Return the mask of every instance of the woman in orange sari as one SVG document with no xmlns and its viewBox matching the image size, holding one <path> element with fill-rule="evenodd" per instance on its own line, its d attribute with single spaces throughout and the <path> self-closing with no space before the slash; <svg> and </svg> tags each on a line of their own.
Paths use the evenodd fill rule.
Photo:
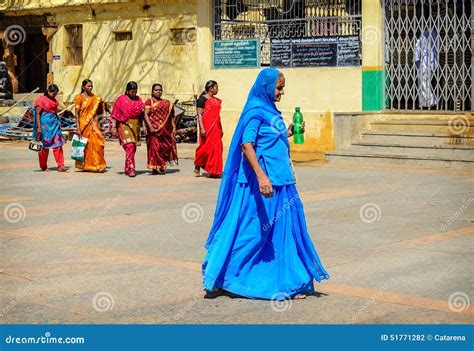
<svg viewBox="0 0 474 351">
<path fill-rule="evenodd" d="M 210 80 L 205 84 L 205 90 L 201 95 L 197 101 L 197 105 L 198 119 L 200 130 L 199 146 L 196 150 L 195 157 L 195 167 L 194 171 L 196 176 L 200 176 L 200 169 L 202 168 L 208 173 L 210 178 L 220 178 L 222 174 L 223 164 L 222 156 L 223 154 L 223 145 L 222 141 L 223 133 L 220 116 L 221 106 L 222 101 L 214 96 L 218 93 L 218 86 L 217 82 Z"/>
<path fill-rule="evenodd" d="M 106 162 L 104 156 L 104 149 L 105 143 L 104 138 L 100 130 L 98 122 L 98 116 L 104 112 L 104 103 L 100 97 L 92 93 L 93 83 L 90 79 L 85 79 L 82 83 L 81 94 L 75 97 L 76 119 L 77 133 L 80 137 L 84 137 L 88 139 L 84 152 L 84 163 L 77 161 L 74 167 L 87 171 L 104 173 L 106 169 Z"/>
<path fill-rule="evenodd" d="M 152 174 L 166 174 L 167 163 L 175 161 L 177 165 L 178 160 L 175 139 L 174 139 L 176 128 L 173 110 L 173 104 L 169 101 L 161 98 L 163 89 L 161 84 L 155 83 L 152 87 L 152 98 L 146 100 L 144 117 L 149 130 L 147 134 L 147 156 L 148 158 L 147 167 L 152 170 Z"/>
</svg>

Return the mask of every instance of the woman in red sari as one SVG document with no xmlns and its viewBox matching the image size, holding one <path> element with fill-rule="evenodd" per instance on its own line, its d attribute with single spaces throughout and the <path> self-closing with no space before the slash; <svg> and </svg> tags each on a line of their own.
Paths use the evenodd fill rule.
<svg viewBox="0 0 474 351">
<path fill-rule="evenodd" d="M 131 81 L 127 83 L 125 94 L 118 97 L 114 103 L 111 115 L 112 135 L 114 136 L 118 134 L 119 140 L 126 154 L 125 167 L 125 174 L 131 177 L 136 177 L 135 166 L 135 159 L 136 147 L 140 145 L 140 122 L 144 106 L 142 99 L 137 94 L 138 86 L 136 82 Z"/>
<path fill-rule="evenodd" d="M 147 159 L 148 157 L 147 167 L 152 170 L 152 174 L 166 174 L 167 163 L 174 161 L 177 163 L 178 160 L 174 135 L 175 137 L 176 128 L 173 110 L 173 104 L 169 101 L 161 98 L 163 89 L 161 84 L 155 83 L 152 87 L 152 98 L 146 100 L 144 117 L 148 127 L 147 140 Z"/>
<path fill-rule="evenodd" d="M 210 178 L 220 178 L 222 174 L 223 164 L 222 158 L 223 150 L 223 146 L 222 141 L 223 133 L 220 116 L 221 106 L 222 101 L 214 96 L 218 93 L 218 86 L 217 82 L 210 80 L 205 84 L 205 90 L 201 95 L 197 101 L 197 105 L 198 119 L 200 130 L 199 146 L 196 150 L 194 163 L 195 167 L 194 171 L 196 176 L 200 176 L 200 169 L 202 168 L 208 173 Z"/>
</svg>

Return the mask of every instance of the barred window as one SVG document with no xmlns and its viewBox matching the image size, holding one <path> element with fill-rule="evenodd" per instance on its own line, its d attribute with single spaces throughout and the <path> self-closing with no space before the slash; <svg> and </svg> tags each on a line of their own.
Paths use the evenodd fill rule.
<svg viewBox="0 0 474 351">
<path fill-rule="evenodd" d="M 115 40 L 116 41 L 128 41 L 132 40 L 132 32 L 130 31 L 122 31 L 118 32 L 114 32 Z"/>
<path fill-rule="evenodd" d="M 65 41 L 66 45 L 66 49 L 65 62 L 66 65 L 83 65 L 82 38 L 83 37 L 82 32 L 82 25 L 65 25 L 66 36 Z"/>
<path fill-rule="evenodd" d="M 214 0 L 214 40 L 251 39 L 260 39 L 260 64 L 265 66 L 270 64 L 270 55 L 272 40 L 305 39 L 326 37 L 357 36 L 360 43 L 361 21 L 361 0 Z"/>
</svg>

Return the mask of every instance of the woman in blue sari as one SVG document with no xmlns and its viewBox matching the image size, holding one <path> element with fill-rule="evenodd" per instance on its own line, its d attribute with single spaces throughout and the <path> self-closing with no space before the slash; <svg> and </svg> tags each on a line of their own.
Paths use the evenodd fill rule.
<svg viewBox="0 0 474 351">
<path fill-rule="evenodd" d="M 287 130 L 280 112 L 275 104 L 284 93 L 285 77 L 278 71 L 268 67 L 260 72 L 249 94 L 235 131 L 221 182 L 214 220 L 206 245 L 208 251 L 203 264 L 203 284 L 209 298 L 227 292 L 250 298 L 274 299 L 297 298 L 314 293 L 313 278 L 319 282 L 330 277 L 322 265 L 308 234 L 303 207 L 295 186 L 295 180 L 290 158 L 288 136 L 292 134 L 291 127 Z"/>
<path fill-rule="evenodd" d="M 58 172 L 65 172 L 69 169 L 64 164 L 64 155 L 62 145 L 66 144 L 66 141 L 62 134 L 60 120 L 57 113 L 59 103 L 57 102 L 56 97 L 59 91 L 58 85 L 52 84 L 48 86 L 48 87 L 46 92 L 35 101 L 35 106 L 33 122 L 33 138 L 42 142 L 44 148 L 38 154 L 40 167 L 42 171 L 46 171 L 48 169 L 47 162 L 50 148 L 51 150 L 52 148 L 54 157 L 58 166 Z"/>
</svg>

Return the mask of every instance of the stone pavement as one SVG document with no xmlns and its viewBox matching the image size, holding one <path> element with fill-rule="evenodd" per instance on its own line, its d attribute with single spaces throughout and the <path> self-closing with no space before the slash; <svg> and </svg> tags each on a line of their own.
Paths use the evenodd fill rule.
<svg viewBox="0 0 474 351">
<path fill-rule="evenodd" d="M 135 179 L 122 175 L 123 152 L 117 144 L 106 144 L 106 157 L 110 168 L 106 174 L 83 173 L 72 169 L 67 173 L 38 171 L 36 155 L 27 149 L 25 142 L 0 144 L 1 205 L 3 210 L 0 255 L 0 323 L 470 323 L 474 322 L 473 291 L 474 178 L 469 170 L 421 169 L 401 166 L 325 164 L 297 165 L 298 188 L 305 207 L 309 232 L 331 279 L 316 286 L 319 293 L 304 300 L 276 302 L 225 297 L 209 300 L 202 298 L 200 265 L 205 253 L 203 246 L 212 222 L 219 180 L 193 177 L 192 167 L 193 145 L 179 145 L 182 161 L 165 176 L 152 176 L 145 172 L 146 148 L 140 147 L 137 159 L 139 174 Z M 69 143 L 64 152 L 69 158 L 71 148 Z M 50 154 L 51 168 L 55 162 Z"/>
</svg>

